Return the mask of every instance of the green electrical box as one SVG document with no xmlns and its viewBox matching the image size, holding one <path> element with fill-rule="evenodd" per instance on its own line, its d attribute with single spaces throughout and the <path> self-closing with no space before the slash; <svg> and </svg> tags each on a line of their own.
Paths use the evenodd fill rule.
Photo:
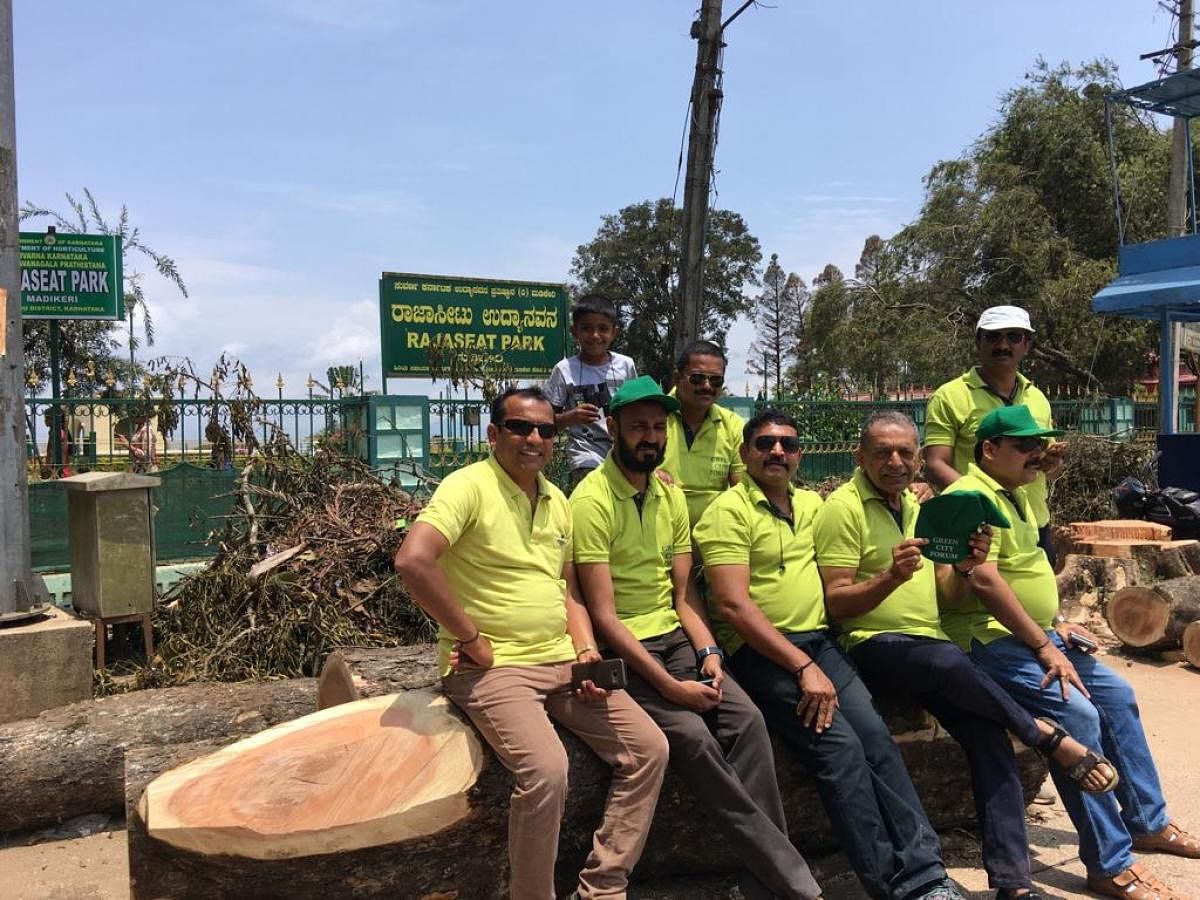
<svg viewBox="0 0 1200 900">
<path fill-rule="evenodd" d="M 150 613 L 154 607 L 156 595 L 152 491 L 160 484 L 160 478 L 131 473 L 90 472 L 63 479 L 59 482 L 68 493 L 68 511 L 72 604 L 78 612 L 94 617 L 107 618 Z"/>
</svg>

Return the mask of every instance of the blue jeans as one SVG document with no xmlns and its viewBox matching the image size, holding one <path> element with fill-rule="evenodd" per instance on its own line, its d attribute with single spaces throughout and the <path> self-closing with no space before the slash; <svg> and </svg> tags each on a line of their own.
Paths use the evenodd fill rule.
<svg viewBox="0 0 1200 900">
<path fill-rule="evenodd" d="M 1079 837 L 1080 857 L 1090 874 L 1112 876 L 1133 865 L 1132 838 L 1158 832 L 1169 823 L 1159 779 L 1141 722 L 1136 698 L 1130 685 L 1097 659 L 1073 647 L 1068 648 L 1054 631 L 1047 636 L 1068 656 L 1091 695 L 1090 701 L 1073 688 L 1064 702 L 1059 684 L 1040 687 L 1045 673 L 1029 647 L 1011 635 L 983 644 L 972 640 L 971 658 L 1035 715 L 1046 716 L 1057 721 L 1084 746 L 1100 750 L 1117 768 L 1121 780 L 1114 793 L 1086 794 L 1057 766 L 1051 766 L 1051 775 Z"/>
<path fill-rule="evenodd" d="M 849 654 L 874 696 L 907 695 L 928 710 L 964 749 L 970 772 L 977 816 L 982 832 L 983 860 L 991 888 L 1015 888 L 1032 887 L 1023 788 L 1008 731 L 1012 731 L 1025 745 L 1036 746 L 1041 738 L 1035 719 L 1000 686 L 987 676 L 957 645 L 945 640 L 894 633 L 876 635 L 852 648 Z"/>
<path fill-rule="evenodd" d="M 945 878 L 938 838 L 924 811 L 899 752 L 856 671 L 826 630 L 789 634 L 785 637 L 811 657 L 835 686 L 840 704 L 830 728 L 819 734 L 795 714 L 800 695 L 796 676 L 745 645 L 730 658 L 730 666 L 740 683 L 761 710 L 769 728 L 780 735 L 814 779 L 838 840 L 868 894 L 876 900 L 902 900 L 922 894 L 931 884 Z"/>
</svg>

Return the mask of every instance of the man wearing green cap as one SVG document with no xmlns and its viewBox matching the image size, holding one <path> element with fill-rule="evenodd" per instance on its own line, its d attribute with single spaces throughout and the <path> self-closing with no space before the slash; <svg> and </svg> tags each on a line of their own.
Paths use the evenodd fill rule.
<svg viewBox="0 0 1200 900">
<path fill-rule="evenodd" d="M 951 535 L 948 543 L 962 542 L 953 564 L 935 564 L 921 557 L 928 539 L 914 537 L 920 504 L 910 488 L 921 462 L 917 429 L 908 415 L 886 410 L 869 415 L 862 429 L 853 477 L 828 497 L 815 522 L 815 544 L 827 610 L 842 628 L 842 642 L 874 696 L 906 695 L 927 709 L 963 747 L 969 764 L 978 819 L 982 830 L 983 862 L 998 898 L 1037 897 L 1032 884 L 1020 773 L 1008 735 L 1010 731 L 1028 746 L 1041 748 L 1062 765 L 1075 765 L 1087 750 L 1046 723 L 1037 721 L 949 640 L 940 627 L 938 597 L 960 598 L 976 567 L 987 557 L 991 531 L 974 532 L 982 514 L 963 535 Z"/>
<path fill-rule="evenodd" d="M 1133 859 L 1134 850 L 1148 850 L 1200 858 L 1200 842 L 1171 822 L 1131 686 L 1072 640 L 1075 634 L 1096 641 L 1082 626 L 1069 623 L 1054 624 L 1059 605 L 1055 576 L 1038 540 L 1032 500 L 1020 491 L 1041 473 L 1047 439 L 1061 433 L 1040 425 L 1023 405 L 992 410 L 979 424 L 973 465 L 948 491 L 975 490 L 990 496 L 1013 526 L 997 530 L 986 561 L 974 568 L 968 598 L 953 615 L 964 618 L 971 658 L 1030 712 L 1055 720 L 1088 747 L 1103 747 L 1112 762 L 1092 752 L 1071 771 L 1052 769 L 1051 775 L 1080 838 L 1080 856 L 1085 865 L 1089 890 L 1102 895 L 1128 898 L 1179 897 Z"/>
<path fill-rule="evenodd" d="M 983 416 L 993 409 L 1024 404 L 1043 427 L 1050 428 L 1052 423 L 1051 407 L 1046 396 L 1019 371 L 1020 364 L 1032 347 L 1034 332 L 1028 312 L 1020 307 L 1007 305 L 987 308 L 978 319 L 975 335 L 978 363 L 962 375 L 940 386 L 930 399 L 926 411 L 925 434 L 925 468 L 932 483 L 942 490 L 967 472 L 974 451 L 976 429 Z M 1050 513 L 1047 503 L 1047 479 L 1054 479 L 1061 470 L 1066 444 L 1049 445 L 1042 456 L 1037 477 L 1022 490 L 1030 497 L 1039 531 L 1039 539 L 1053 562 L 1049 530 Z"/>
<path fill-rule="evenodd" d="M 609 654 L 623 657 L 630 670 L 628 691 L 666 734 L 672 764 L 728 840 L 745 867 L 741 888 L 746 898 L 817 898 L 821 893 L 804 860 L 789 840 L 766 725 L 754 704 L 723 669 L 723 656 L 713 637 L 700 600 L 686 589 L 691 565 L 691 543 L 686 503 L 681 491 L 653 476 L 667 445 L 667 416 L 680 408 L 676 398 L 664 394 L 652 377 L 644 376 L 624 383 L 610 399 L 607 427 L 614 446 L 601 465 L 580 482 L 570 499 L 574 528 L 574 559 L 583 597 Z"/>
</svg>

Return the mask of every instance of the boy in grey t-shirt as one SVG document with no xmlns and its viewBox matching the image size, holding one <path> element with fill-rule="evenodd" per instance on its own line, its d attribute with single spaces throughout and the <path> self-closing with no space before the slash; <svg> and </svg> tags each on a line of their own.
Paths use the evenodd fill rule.
<svg viewBox="0 0 1200 900">
<path fill-rule="evenodd" d="M 626 381 L 638 376 L 632 358 L 608 350 L 620 331 L 616 307 L 609 299 L 599 294 L 587 294 L 573 306 L 571 332 L 579 347 L 578 354 L 562 360 L 554 367 L 544 389 L 555 409 L 556 426 L 568 429 L 567 454 L 572 471 L 570 485 L 572 489 L 584 475 L 600 465 L 612 446 L 605 424 L 608 403 L 613 393 Z"/>
</svg>

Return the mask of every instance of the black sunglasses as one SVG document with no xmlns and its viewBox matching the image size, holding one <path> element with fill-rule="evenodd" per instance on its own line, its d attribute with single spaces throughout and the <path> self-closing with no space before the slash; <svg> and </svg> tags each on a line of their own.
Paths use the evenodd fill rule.
<svg viewBox="0 0 1200 900">
<path fill-rule="evenodd" d="M 800 452 L 800 439 L 795 436 L 759 435 L 754 439 L 753 444 L 756 450 L 764 453 L 773 450 L 777 443 L 781 446 L 785 454 L 791 455 Z"/>
<path fill-rule="evenodd" d="M 1028 454 L 1038 450 L 1044 449 L 1046 445 L 1046 439 L 1039 437 L 1012 437 L 1010 440 L 1017 451 L 1023 454 Z"/>
<path fill-rule="evenodd" d="M 528 437 L 535 429 L 541 439 L 548 440 L 554 438 L 557 433 L 557 426 L 552 423 L 536 423 L 517 418 L 508 418 L 501 423 L 501 427 L 520 437 Z"/>
<path fill-rule="evenodd" d="M 1026 339 L 1027 333 L 1020 330 L 994 331 L 985 330 L 982 333 L 985 341 L 989 343 L 998 343 L 1003 337 L 1011 345 L 1015 345 L 1023 343 Z"/>
<path fill-rule="evenodd" d="M 688 374 L 687 379 L 690 384 L 694 386 L 699 386 L 707 381 L 710 386 L 714 388 L 718 388 L 722 387 L 724 380 L 724 375 L 720 374 L 710 374 L 695 372 Z"/>
</svg>

